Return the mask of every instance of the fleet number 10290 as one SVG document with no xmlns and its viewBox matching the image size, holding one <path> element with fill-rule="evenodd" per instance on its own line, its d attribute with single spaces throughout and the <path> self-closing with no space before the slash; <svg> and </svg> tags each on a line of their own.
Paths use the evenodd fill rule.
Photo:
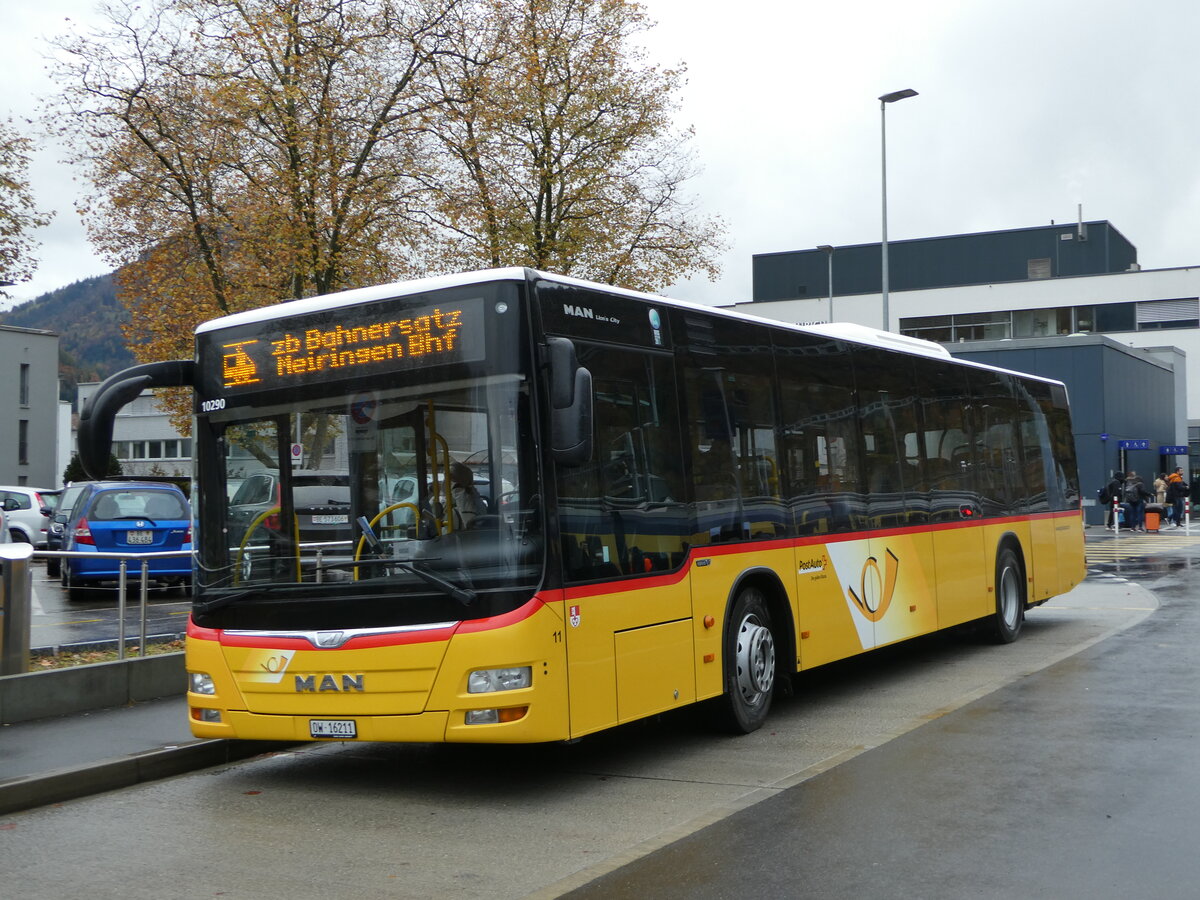
<svg viewBox="0 0 1200 900">
<path fill-rule="evenodd" d="M 215 399 L 201 401 L 200 405 L 203 412 L 210 412 L 222 410 L 225 408 L 225 398 L 219 398 Z"/>
</svg>

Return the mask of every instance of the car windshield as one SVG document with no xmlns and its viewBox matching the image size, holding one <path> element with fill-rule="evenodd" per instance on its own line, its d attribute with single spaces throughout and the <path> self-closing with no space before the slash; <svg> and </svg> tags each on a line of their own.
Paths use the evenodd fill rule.
<svg viewBox="0 0 1200 900">
<path fill-rule="evenodd" d="M 103 491 L 97 494 L 87 514 L 89 522 L 99 522 L 132 519 L 172 520 L 183 520 L 189 517 L 185 501 L 179 494 L 161 490 L 134 489 Z"/>
<path fill-rule="evenodd" d="M 87 486 L 86 484 L 72 484 L 65 489 L 60 499 L 59 504 L 56 510 L 56 521 L 65 522 L 69 519 L 75 504 L 79 498 L 84 492 Z"/>
<path fill-rule="evenodd" d="M 332 598 L 343 598 L 336 621 L 371 626 L 464 617 L 463 606 L 472 605 L 471 617 L 486 614 L 496 596 L 529 591 L 540 579 L 543 559 L 536 456 L 529 444 L 530 416 L 526 381 L 515 374 L 366 394 L 362 392 L 242 413 L 229 409 L 206 420 L 215 439 L 216 468 L 202 468 L 198 612 L 217 614 L 225 627 L 278 627 L 284 618 L 294 627 L 317 627 L 331 620 Z M 291 597 L 288 616 L 254 612 Z M 227 503 L 228 482 L 240 482 Z"/>
</svg>

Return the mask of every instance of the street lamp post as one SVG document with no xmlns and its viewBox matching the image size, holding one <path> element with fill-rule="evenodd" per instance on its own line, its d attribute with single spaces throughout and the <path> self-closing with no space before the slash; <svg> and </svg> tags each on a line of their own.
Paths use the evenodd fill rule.
<svg viewBox="0 0 1200 900">
<path fill-rule="evenodd" d="M 828 270 L 827 276 L 828 296 L 828 320 L 831 324 L 834 321 L 833 316 L 833 255 L 834 247 L 830 245 L 819 245 L 815 248 L 826 253 Z"/>
<path fill-rule="evenodd" d="M 918 92 L 912 89 L 904 89 L 880 96 L 881 108 L 882 223 L 881 258 L 881 289 L 883 328 L 886 332 L 890 325 L 888 292 L 889 286 L 887 224 L 886 143 L 886 108 L 887 104 L 918 95 Z"/>
</svg>

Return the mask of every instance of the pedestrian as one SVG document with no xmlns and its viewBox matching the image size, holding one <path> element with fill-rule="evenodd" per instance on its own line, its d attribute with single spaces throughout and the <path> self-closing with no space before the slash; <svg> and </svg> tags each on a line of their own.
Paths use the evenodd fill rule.
<svg viewBox="0 0 1200 900">
<path fill-rule="evenodd" d="M 1122 502 L 1125 509 L 1125 518 L 1127 527 L 1135 531 L 1144 532 L 1145 501 L 1154 497 L 1134 470 L 1129 470 L 1126 475 L 1122 496 Z"/>
<path fill-rule="evenodd" d="M 1166 504 L 1167 480 L 1167 473 L 1163 472 L 1154 480 L 1152 489 L 1155 495 L 1155 503 L 1161 505 Z"/>
<path fill-rule="evenodd" d="M 1184 520 L 1184 504 L 1190 493 L 1190 485 L 1183 479 L 1183 467 L 1178 467 L 1168 476 L 1167 495 L 1167 501 L 1170 505 L 1172 519 L 1174 527 L 1182 527 Z"/>
<path fill-rule="evenodd" d="M 1098 499 L 1104 504 L 1106 512 L 1105 519 L 1107 529 L 1112 531 L 1117 523 L 1114 520 L 1114 501 L 1119 501 L 1123 492 L 1125 476 L 1124 472 L 1114 471 L 1112 476 L 1104 488 L 1100 491 Z"/>
</svg>

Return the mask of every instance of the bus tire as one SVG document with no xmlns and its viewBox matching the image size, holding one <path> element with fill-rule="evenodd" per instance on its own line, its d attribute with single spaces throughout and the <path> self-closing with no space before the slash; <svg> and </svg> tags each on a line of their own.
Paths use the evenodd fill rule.
<svg viewBox="0 0 1200 900">
<path fill-rule="evenodd" d="M 725 692 L 722 698 L 722 726 L 736 734 L 748 734 L 758 729 L 766 720 L 771 704 L 776 675 L 776 647 L 771 618 L 764 595 L 758 588 L 748 587 L 740 592 L 733 606 L 725 642 L 724 663 Z"/>
<path fill-rule="evenodd" d="M 996 562 L 996 575 L 995 586 L 996 610 L 989 620 L 988 635 L 996 643 L 1004 644 L 1014 642 L 1019 635 L 1024 621 L 1025 598 L 1025 581 L 1023 569 L 1016 553 L 1009 545 L 999 551 Z"/>
</svg>

